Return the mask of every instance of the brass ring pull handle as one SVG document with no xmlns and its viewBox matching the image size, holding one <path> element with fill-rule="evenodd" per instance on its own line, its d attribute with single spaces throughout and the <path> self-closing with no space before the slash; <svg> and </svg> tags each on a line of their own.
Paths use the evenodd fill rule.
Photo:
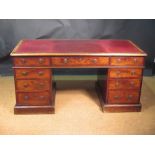
<svg viewBox="0 0 155 155">
<path fill-rule="evenodd" d="M 113 97 L 116 99 L 118 99 L 121 98 L 117 95 Z"/>
<path fill-rule="evenodd" d="M 130 83 L 130 86 L 134 86 L 134 82 L 132 80 Z"/>
<path fill-rule="evenodd" d="M 116 80 L 115 86 L 118 87 L 119 86 L 119 82 L 117 81 Z"/>
<path fill-rule="evenodd" d="M 24 98 L 26 100 L 30 99 L 29 98 L 29 96 L 25 95 Z"/>
<path fill-rule="evenodd" d="M 133 70 L 131 71 L 131 75 L 135 75 L 136 72 Z"/>
<path fill-rule="evenodd" d="M 41 83 L 38 85 L 43 86 L 44 86 L 44 83 Z"/>
<path fill-rule="evenodd" d="M 22 57 L 21 61 L 24 65 L 26 62 L 27 61 L 23 58 Z"/>
<path fill-rule="evenodd" d="M 68 59 L 66 58 L 64 58 L 64 62 L 65 64 L 68 63 Z"/>
<path fill-rule="evenodd" d="M 44 63 L 44 59 L 43 58 L 39 58 L 39 62 L 40 64 Z"/>
<path fill-rule="evenodd" d="M 24 72 L 23 70 L 22 75 L 24 76 L 28 75 L 28 72 Z"/>
<path fill-rule="evenodd" d="M 38 98 L 43 99 L 45 98 L 45 96 L 41 96 Z"/>
<path fill-rule="evenodd" d="M 29 86 L 26 82 L 23 86 L 26 88 Z"/>
<path fill-rule="evenodd" d="M 45 73 L 42 71 L 40 71 L 38 72 L 39 76 L 41 76 Z"/>
<path fill-rule="evenodd" d="M 97 59 L 92 59 L 92 62 L 95 63 L 97 62 Z"/>
<path fill-rule="evenodd" d="M 119 71 L 116 72 L 117 76 L 119 76 L 121 72 Z"/>
<path fill-rule="evenodd" d="M 137 58 L 134 58 L 134 63 L 138 62 L 137 61 Z"/>
<path fill-rule="evenodd" d="M 121 58 L 119 58 L 118 57 L 117 62 L 121 62 Z"/>
<path fill-rule="evenodd" d="M 131 100 L 133 97 L 133 95 L 128 95 L 127 99 L 128 97 L 128 100 Z"/>
</svg>

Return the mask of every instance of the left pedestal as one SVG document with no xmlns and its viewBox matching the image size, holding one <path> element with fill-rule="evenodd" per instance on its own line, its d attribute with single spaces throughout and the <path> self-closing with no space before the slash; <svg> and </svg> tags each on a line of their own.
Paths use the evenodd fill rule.
<svg viewBox="0 0 155 155">
<path fill-rule="evenodd" d="M 17 114 L 35 114 L 39 113 L 44 114 L 54 113 L 55 111 L 54 101 L 55 99 L 55 86 L 54 82 L 52 85 L 52 70 L 49 68 L 14 68 L 15 90 L 16 88 L 16 104 L 14 109 L 14 113 Z"/>
</svg>

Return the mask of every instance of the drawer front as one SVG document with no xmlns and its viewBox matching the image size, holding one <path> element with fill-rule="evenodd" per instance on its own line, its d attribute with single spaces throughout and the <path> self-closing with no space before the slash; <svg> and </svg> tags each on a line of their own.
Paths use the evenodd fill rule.
<svg viewBox="0 0 155 155">
<path fill-rule="evenodd" d="M 50 58 L 44 57 L 15 57 L 14 59 L 13 57 L 14 65 L 15 66 L 20 66 L 24 67 L 31 66 L 50 66 Z"/>
<path fill-rule="evenodd" d="M 96 66 L 109 65 L 109 57 L 54 57 L 50 60 L 52 61 L 52 66 L 77 66 L 81 65 L 82 66 L 94 66 L 94 65 Z"/>
<path fill-rule="evenodd" d="M 131 102 L 131 104 L 134 103 L 138 103 L 139 101 L 139 92 L 137 91 L 121 91 L 117 90 L 113 91 L 111 89 L 108 93 L 108 103 L 115 104 L 122 104 L 126 103 L 130 104 Z"/>
<path fill-rule="evenodd" d="M 49 90 L 50 88 L 50 82 L 47 80 L 42 80 L 38 79 L 40 80 L 17 80 L 16 83 L 16 89 L 19 91 L 38 91 Z"/>
<path fill-rule="evenodd" d="M 144 64 L 144 57 L 111 57 L 110 62 L 111 65 L 116 66 L 143 66 Z"/>
<path fill-rule="evenodd" d="M 48 78 L 48 80 L 51 76 L 51 70 L 49 69 L 25 69 L 21 68 L 23 69 L 19 68 L 21 69 L 14 69 L 15 73 L 16 80 L 17 79 L 23 79 L 34 78 L 32 79 L 40 78 L 38 79 L 44 78 Z"/>
<path fill-rule="evenodd" d="M 18 93 L 16 94 L 17 98 L 17 101 L 18 105 L 29 105 L 34 106 L 45 105 L 49 105 L 50 101 L 50 96 L 49 92 L 45 92 L 35 93 L 36 92 L 30 93 L 26 92 L 24 93 L 23 91 L 22 93 Z"/>
<path fill-rule="evenodd" d="M 142 69 L 109 69 L 109 77 L 112 78 L 121 78 L 134 77 L 132 78 L 137 77 L 141 77 L 142 73 Z"/>
<path fill-rule="evenodd" d="M 110 79 L 108 82 L 108 89 L 140 89 L 141 84 L 141 80 L 139 79 Z"/>
</svg>

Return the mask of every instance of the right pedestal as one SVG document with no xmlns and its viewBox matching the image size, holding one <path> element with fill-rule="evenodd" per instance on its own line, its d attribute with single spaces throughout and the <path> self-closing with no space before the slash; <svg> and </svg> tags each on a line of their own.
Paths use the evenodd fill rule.
<svg viewBox="0 0 155 155">
<path fill-rule="evenodd" d="M 97 90 L 100 100 L 102 108 L 104 112 L 137 112 L 141 111 L 141 106 L 140 99 L 142 80 L 142 69 L 140 68 L 113 68 L 107 70 L 106 76 L 102 76 L 102 72 L 100 70 L 98 81 L 96 85 Z"/>
</svg>

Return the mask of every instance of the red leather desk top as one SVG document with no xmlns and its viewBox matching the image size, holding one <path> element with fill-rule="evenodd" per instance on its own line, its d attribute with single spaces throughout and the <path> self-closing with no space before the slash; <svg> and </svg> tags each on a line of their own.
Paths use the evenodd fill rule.
<svg viewBox="0 0 155 155">
<path fill-rule="evenodd" d="M 39 40 L 21 40 L 15 48 L 11 54 L 11 56 L 38 56 L 42 55 L 45 56 L 64 56 L 77 55 L 75 56 L 81 55 L 85 55 L 89 56 L 93 55 L 100 56 L 104 56 L 108 55 L 113 56 L 146 56 L 146 53 L 144 52 L 133 43 L 131 41 L 127 40 L 99 40 L 95 39 L 89 40 L 67 40 L 69 39 L 59 40 L 41 39 Z"/>
</svg>

